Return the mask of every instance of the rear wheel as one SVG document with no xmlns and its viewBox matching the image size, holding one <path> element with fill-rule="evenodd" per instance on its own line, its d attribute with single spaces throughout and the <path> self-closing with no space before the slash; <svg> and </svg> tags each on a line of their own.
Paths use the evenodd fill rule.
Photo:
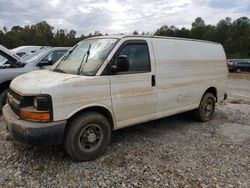
<svg viewBox="0 0 250 188">
<path fill-rule="evenodd" d="M 212 117 L 214 113 L 215 107 L 215 96 L 213 94 L 209 93 L 205 93 L 202 98 L 198 109 L 195 110 L 194 114 L 197 120 L 203 122 L 211 120 Z"/>
<path fill-rule="evenodd" d="M 100 156 L 104 152 L 106 148 L 109 143 L 111 135 L 111 131 L 110 124 L 106 117 L 101 114 L 94 112 L 90 112 L 88 113 L 84 113 L 74 118 L 69 124 L 65 134 L 64 143 L 64 147 L 69 156 L 75 161 L 85 161 L 92 160 Z"/>
<path fill-rule="evenodd" d="M 7 102 L 7 94 L 9 89 L 7 89 L 3 91 L 0 95 L 0 111 L 1 111 L 3 107 Z"/>
</svg>

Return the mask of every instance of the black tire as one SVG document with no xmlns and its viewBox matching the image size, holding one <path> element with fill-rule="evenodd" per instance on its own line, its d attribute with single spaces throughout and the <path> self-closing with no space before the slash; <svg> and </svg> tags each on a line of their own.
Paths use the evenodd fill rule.
<svg viewBox="0 0 250 188">
<path fill-rule="evenodd" d="M 230 72 L 228 73 L 233 73 L 235 71 L 231 70 L 227 70 Z"/>
<path fill-rule="evenodd" d="M 105 150 L 110 142 L 111 134 L 111 129 L 110 124 L 106 117 L 101 114 L 94 112 L 84 113 L 79 115 L 71 120 L 67 126 L 67 127 L 64 139 L 64 147 L 69 156 L 75 161 L 79 162 L 84 161 L 93 160 L 100 156 Z"/>
<path fill-rule="evenodd" d="M 3 91 L 0 95 L 0 110 L 1 112 L 3 107 L 7 102 L 7 94 L 9 90 L 10 89 L 7 89 Z"/>
<path fill-rule="evenodd" d="M 199 121 L 204 122 L 211 120 L 214 113 L 215 107 L 215 101 L 216 103 L 215 96 L 211 93 L 205 93 L 202 98 L 200 103 L 199 108 L 194 111 L 195 118 Z"/>
</svg>

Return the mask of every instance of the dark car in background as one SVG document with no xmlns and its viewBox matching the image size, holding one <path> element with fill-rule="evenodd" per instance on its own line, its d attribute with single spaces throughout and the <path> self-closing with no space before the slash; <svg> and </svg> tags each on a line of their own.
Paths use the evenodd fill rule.
<svg viewBox="0 0 250 188">
<path fill-rule="evenodd" d="M 239 73 L 243 71 L 250 71 L 250 59 L 231 59 L 229 60 L 228 61 L 228 65 L 227 63 L 228 69 L 228 71 L 232 73 L 232 72 L 236 72 Z"/>
</svg>

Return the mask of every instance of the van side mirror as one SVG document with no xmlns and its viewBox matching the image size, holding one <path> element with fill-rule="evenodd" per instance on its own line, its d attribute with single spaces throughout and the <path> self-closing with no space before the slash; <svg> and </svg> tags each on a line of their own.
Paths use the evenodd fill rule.
<svg viewBox="0 0 250 188">
<path fill-rule="evenodd" d="M 48 66 L 54 65 L 53 64 L 52 60 L 47 60 L 49 61 L 42 61 L 36 64 L 38 65 L 35 66 L 39 67 Z"/>
<path fill-rule="evenodd" d="M 116 61 L 116 64 L 112 66 L 112 71 L 115 72 L 125 72 L 129 70 L 129 61 L 127 55 L 122 55 L 118 56 L 118 57 Z"/>
</svg>

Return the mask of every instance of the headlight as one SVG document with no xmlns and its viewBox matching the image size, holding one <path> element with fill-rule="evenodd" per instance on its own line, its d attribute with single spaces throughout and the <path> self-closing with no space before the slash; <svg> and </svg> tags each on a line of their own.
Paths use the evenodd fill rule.
<svg viewBox="0 0 250 188">
<path fill-rule="evenodd" d="M 51 102 L 50 104 L 50 99 L 46 96 L 40 96 L 42 97 L 38 96 L 40 97 L 34 97 L 33 102 L 34 107 L 39 111 L 46 111 L 50 110 Z"/>
<path fill-rule="evenodd" d="M 36 109 L 37 109 L 37 98 L 36 96 L 33 100 L 33 104 Z"/>
<path fill-rule="evenodd" d="M 52 120 L 53 119 L 52 114 L 52 100 L 50 96 L 48 95 L 41 95 L 43 96 L 26 97 L 26 100 L 24 100 L 23 105 L 20 109 L 20 118 L 24 120 L 34 121 L 43 122 L 47 122 Z"/>
</svg>

